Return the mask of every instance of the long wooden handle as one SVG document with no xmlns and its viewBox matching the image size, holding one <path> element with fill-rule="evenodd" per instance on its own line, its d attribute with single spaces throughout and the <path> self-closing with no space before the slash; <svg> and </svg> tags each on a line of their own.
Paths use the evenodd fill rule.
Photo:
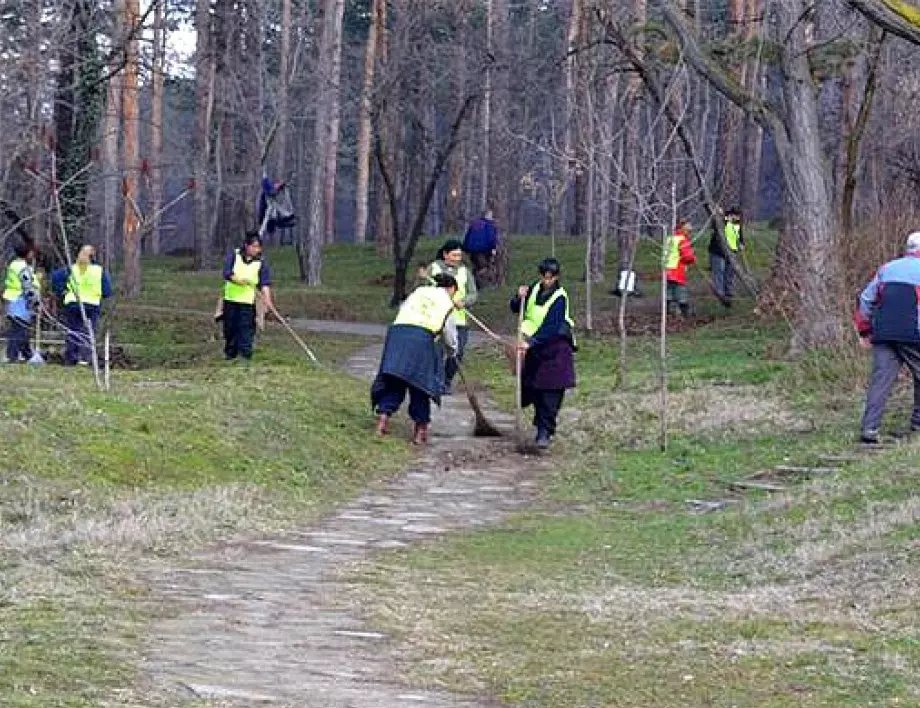
<svg viewBox="0 0 920 708">
<path fill-rule="evenodd" d="M 474 315 L 469 310 L 465 310 L 466 314 L 471 321 L 478 326 L 490 337 L 496 341 L 501 342 L 505 341 L 502 337 L 489 328 L 485 323 Z"/>
<path fill-rule="evenodd" d="M 467 316 L 472 322 L 478 326 L 489 336 L 496 341 L 504 343 L 505 340 L 491 329 L 486 324 L 467 309 L 464 310 Z M 434 285 L 436 282 L 432 276 L 426 274 L 426 279 L 430 284 Z"/>
<path fill-rule="evenodd" d="M 314 363 L 318 363 L 318 359 L 308 345 L 304 342 L 287 321 L 277 310 L 272 302 L 263 297 L 263 301 L 267 306 L 269 310 L 278 320 Z"/>
<path fill-rule="evenodd" d="M 523 352 L 516 346 L 515 355 L 516 381 L 516 425 L 519 432 L 523 432 L 522 377 Z M 524 341 L 523 329 L 524 311 L 526 303 L 524 298 L 520 298 L 520 307 L 518 315 L 517 342 L 519 344 Z"/>
</svg>

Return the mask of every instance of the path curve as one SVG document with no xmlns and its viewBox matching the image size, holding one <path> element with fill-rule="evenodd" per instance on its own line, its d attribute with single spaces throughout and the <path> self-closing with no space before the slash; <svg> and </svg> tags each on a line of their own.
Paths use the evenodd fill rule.
<svg viewBox="0 0 920 708">
<path fill-rule="evenodd" d="M 394 480 L 365 493 L 316 524 L 273 539 L 231 544 L 199 553 L 180 567 L 172 568 L 156 580 L 153 588 L 177 611 L 173 618 L 155 623 L 145 649 L 145 669 L 151 681 L 175 698 L 217 700 L 220 705 L 243 706 L 265 705 L 304 708 L 389 708 L 458 706 L 472 708 L 491 708 L 497 704 L 485 697 L 462 697 L 437 691 L 415 691 L 397 683 L 399 656 L 396 642 L 368 625 L 343 603 L 346 571 L 378 550 L 402 547 L 452 531 L 495 523 L 536 500 L 540 476 L 546 473 L 550 461 L 520 460 L 509 441 L 472 439 L 472 422 L 466 399 L 453 395 L 434 416 L 432 443 L 412 468 Z M 370 381 L 376 370 L 382 346 L 376 343 L 348 359 L 345 369 L 353 375 Z M 511 428 L 511 419 L 488 407 L 487 414 L 500 427 Z"/>
</svg>

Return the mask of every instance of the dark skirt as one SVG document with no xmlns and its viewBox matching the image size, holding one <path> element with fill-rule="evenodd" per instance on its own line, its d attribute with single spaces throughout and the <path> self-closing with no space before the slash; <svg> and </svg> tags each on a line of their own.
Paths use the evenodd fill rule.
<svg viewBox="0 0 920 708">
<path fill-rule="evenodd" d="M 564 390 L 574 388 L 576 383 L 573 349 L 571 342 L 567 337 L 559 336 L 551 339 L 545 343 L 533 347 L 527 350 L 523 365 L 522 378 L 523 387 L 538 390 Z"/>
<path fill-rule="evenodd" d="M 439 405 L 444 385 L 444 364 L 441 350 L 436 344 L 433 335 L 423 328 L 409 325 L 391 325 L 388 330 L 378 373 L 371 387 L 371 402 L 375 408 L 384 390 L 383 374 L 404 380 L 408 385 L 421 391 Z"/>
</svg>

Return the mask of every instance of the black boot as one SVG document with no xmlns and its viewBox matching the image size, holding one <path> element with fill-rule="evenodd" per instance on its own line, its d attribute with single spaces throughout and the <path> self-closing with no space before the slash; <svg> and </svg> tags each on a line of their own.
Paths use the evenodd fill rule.
<svg viewBox="0 0 920 708">
<path fill-rule="evenodd" d="M 544 428 L 538 429 L 535 441 L 536 447 L 542 450 L 548 449 L 550 445 L 550 436 L 548 432 Z"/>
</svg>

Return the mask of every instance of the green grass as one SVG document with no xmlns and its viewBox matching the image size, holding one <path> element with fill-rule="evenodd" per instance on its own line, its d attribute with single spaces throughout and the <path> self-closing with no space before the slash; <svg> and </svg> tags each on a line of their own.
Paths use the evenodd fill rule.
<svg viewBox="0 0 920 708">
<path fill-rule="evenodd" d="M 194 317 L 130 312 L 120 311 L 114 331 L 132 369 L 115 368 L 110 392 L 97 391 L 88 368 L 1 366 L 0 376 L 0 556 L 0 703 L 5 706 L 99 706 L 120 690 L 125 704 L 158 705 L 156 696 L 146 695 L 135 673 L 136 645 L 146 623 L 157 611 L 135 573 L 146 557 L 185 555 L 207 542 L 247 534 L 268 534 L 308 522 L 330 506 L 402 468 L 410 455 L 403 440 L 375 440 L 371 435 L 366 383 L 343 375 L 336 367 L 352 352 L 368 344 L 363 338 L 305 335 L 325 368 L 314 367 L 277 324 L 270 324 L 250 365 L 224 363 L 213 325 Z"/>
<path fill-rule="evenodd" d="M 272 268 L 274 287 L 279 309 L 287 315 L 352 321 L 389 322 L 395 314 L 389 305 L 392 288 L 393 261 L 378 255 L 373 245 L 362 246 L 337 244 L 324 247 L 323 254 L 323 286 L 309 289 L 299 279 L 296 255 L 292 247 L 269 248 L 266 257 Z M 194 272 L 190 258 L 159 257 L 145 259 L 142 303 L 157 305 L 178 303 L 181 308 L 213 311 L 220 285 L 218 270 Z M 546 236 L 509 237 L 510 262 L 506 287 L 483 290 L 475 313 L 502 330 L 513 331 L 513 322 L 507 311 L 507 302 L 514 285 L 535 281 L 537 264 L 551 253 L 551 240 Z M 572 297 L 576 317 L 582 316 L 584 306 L 584 240 L 560 237 L 556 242 L 556 255 L 563 265 L 563 280 Z M 762 271 L 769 263 L 776 235 L 756 224 L 751 229 L 749 255 L 752 268 Z M 644 288 L 651 294 L 657 283 L 653 283 L 659 257 L 657 243 L 643 239 L 635 265 Z M 417 264 L 429 263 L 442 242 L 440 237 L 420 241 L 409 275 L 411 281 Z M 613 282 L 594 286 L 593 299 L 596 308 L 612 312 L 614 300 L 607 294 Z M 700 234 L 695 246 L 701 264 L 705 269 L 708 234 Z M 613 276 L 617 269 L 617 250 L 611 246 L 607 254 L 607 272 Z M 690 275 L 701 295 L 706 289 L 699 274 Z M 700 306 L 703 312 L 718 311 L 710 302 Z"/>
<path fill-rule="evenodd" d="M 779 463 L 808 464 L 850 445 L 861 392 L 853 377 L 861 361 L 822 354 L 794 363 L 779 356 L 786 330 L 754 321 L 746 300 L 726 315 L 696 280 L 697 306 L 703 315 L 720 315 L 717 322 L 670 337 L 671 440 L 666 453 L 657 449 L 657 340 L 633 336 L 626 385 L 619 382 L 617 342 L 607 331 L 583 337 L 578 357 L 579 387 L 569 396 L 554 457 L 559 467 L 546 483 L 544 504 L 500 526 L 387 555 L 364 571 L 359 595 L 380 625 L 404 640 L 413 682 L 495 695 L 513 705 L 554 706 L 909 705 L 918 701 L 917 606 L 908 590 L 919 579 L 915 498 L 917 451 L 913 445 L 801 485 L 785 500 L 752 493 L 720 514 L 691 514 L 686 500 L 723 498 L 730 480 Z M 332 370 L 364 341 L 355 338 L 306 336 L 328 369 L 315 370 L 275 323 L 258 342 L 256 360 L 249 368 L 221 362 L 219 333 L 206 317 L 139 310 L 119 303 L 114 334 L 133 370 L 116 370 L 112 393 L 96 392 L 85 369 L 0 367 L 0 539 L 0 703 L 15 706 L 95 706 L 111 698 L 114 689 L 137 684 L 133 652 L 145 619 L 155 613 L 134 573 L 139 559 L 185 552 L 211 540 L 288 529 L 406 464 L 405 443 L 370 439 L 366 386 Z M 310 291 L 299 282 L 292 249 L 270 250 L 278 307 L 288 315 L 389 322 L 389 263 L 368 247 L 336 246 L 325 249 L 324 287 Z M 192 273 L 185 258 L 145 260 L 143 304 L 211 312 L 218 292 L 218 273 Z M 503 406 L 511 406 L 513 387 L 503 354 L 487 346 L 470 355 L 467 368 Z M 510 283 L 529 281 L 548 250 L 548 238 L 513 238 Z M 583 242 L 562 239 L 556 244 L 577 318 L 583 310 Z M 484 292 L 477 314 L 509 332 L 508 287 Z M 758 231 L 749 256 L 761 273 L 768 263 L 772 234 Z M 598 319 L 608 326 L 617 302 L 598 286 L 594 295 Z M 654 272 L 658 254 L 646 243 L 636 265 L 643 277 Z M 637 306 L 654 323 L 652 285 Z M 139 689 L 123 702 L 156 703 Z M 427 257 L 440 242 L 432 239 L 419 247 Z"/>
<path fill-rule="evenodd" d="M 686 500 L 726 498 L 730 481 L 779 464 L 817 465 L 821 454 L 851 451 L 861 401 L 863 360 L 825 353 L 798 362 L 776 357 L 783 327 L 754 325 L 742 310 L 719 322 L 671 337 L 669 351 L 671 418 L 668 451 L 657 449 L 657 341 L 638 338 L 631 343 L 628 386 L 616 388 L 616 346 L 603 338 L 585 340 L 577 356 L 579 387 L 567 400 L 581 411 L 566 421 L 554 455 L 559 467 L 547 484 L 547 503 L 498 527 L 391 554 L 359 575 L 365 585 L 357 591 L 383 628 L 402 637 L 412 660 L 405 665 L 409 681 L 495 695 L 514 706 L 733 706 L 914 705 L 920 702 L 917 643 L 910 641 L 919 614 L 910 588 L 920 579 L 920 555 L 915 551 L 920 505 L 915 491 L 920 450 L 914 443 L 861 462 L 843 464 L 841 472 L 795 485 L 787 497 L 748 493 L 719 513 L 694 514 Z M 511 390 L 504 358 L 491 352 L 472 357 L 468 367 L 509 405 Z M 904 390 L 893 401 L 891 417 L 907 418 Z"/>
</svg>

